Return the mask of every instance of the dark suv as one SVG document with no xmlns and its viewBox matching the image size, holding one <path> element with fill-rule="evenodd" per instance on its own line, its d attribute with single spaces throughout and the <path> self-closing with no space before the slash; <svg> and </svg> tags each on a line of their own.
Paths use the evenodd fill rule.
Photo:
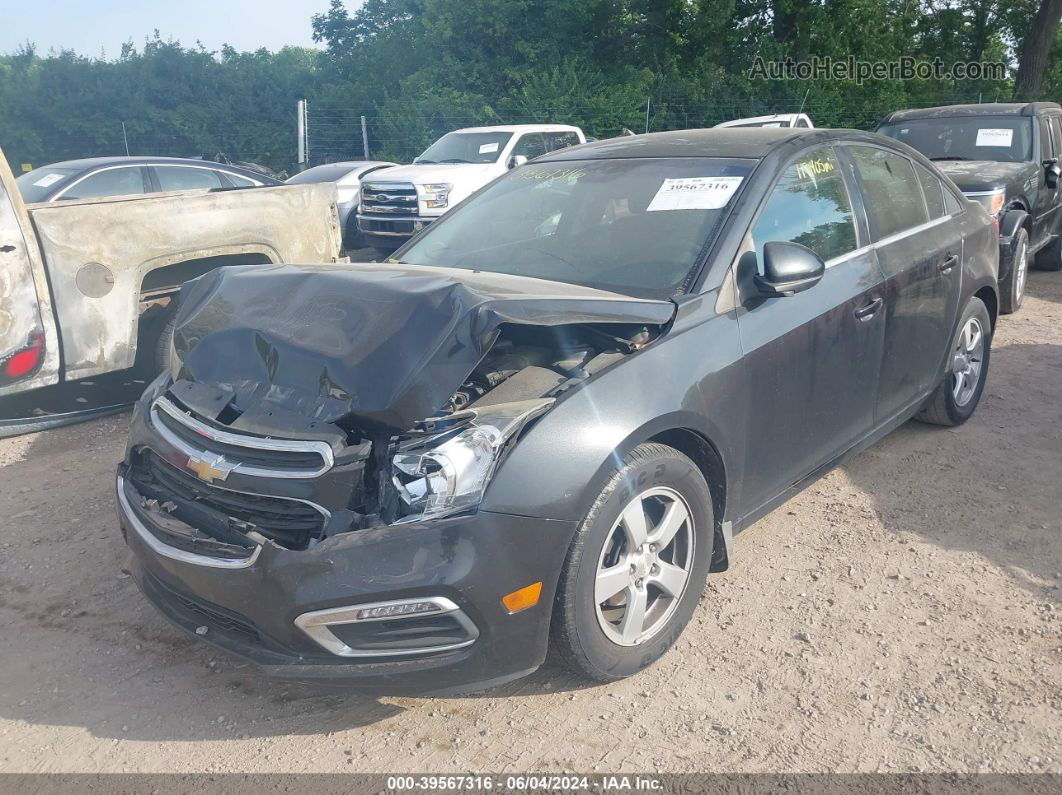
<svg viewBox="0 0 1062 795">
<path fill-rule="evenodd" d="M 967 197 L 983 204 L 998 223 L 1000 232 L 1000 267 L 999 271 L 1000 309 L 1004 314 L 1017 311 L 1023 300 L 1027 267 L 1034 254 L 1036 268 L 1055 271 L 1062 269 L 1062 215 L 1057 212 L 1061 201 L 1058 188 L 1062 150 L 1062 106 L 1049 102 L 959 105 L 893 112 L 880 122 L 876 132 L 902 141 L 923 153 L 951 178 Z"/>
</svg>

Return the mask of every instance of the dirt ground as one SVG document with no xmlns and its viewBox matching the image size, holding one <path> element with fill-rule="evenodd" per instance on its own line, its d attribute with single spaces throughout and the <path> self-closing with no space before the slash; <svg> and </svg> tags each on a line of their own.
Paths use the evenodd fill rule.
<svg viewBox="0 0 1062 795">
<path fill-rule="evenodd" d="M 1062 771 L 1062 275 L 1035 272 L 1023 311 L 1000 322 L 987 389 L 976 417 L 959 430 L 910 423 L 740 535 L 732 571 L 711 577 L 694 620 L 670 654 L 645 673 L 616 685 L 587 687 L 555 667 L 482 695 L 444 699 L 378 698 L 280 685 L 257 678 L 253 670 L 184 636 L 161 618 L 120 571 L 126 552 L 116 526 L 112 497 L 113 470 L 124 445 L 124 416 L 0 442 L 0 770 L 92 772 L 397 771 Z"/>
</svg>

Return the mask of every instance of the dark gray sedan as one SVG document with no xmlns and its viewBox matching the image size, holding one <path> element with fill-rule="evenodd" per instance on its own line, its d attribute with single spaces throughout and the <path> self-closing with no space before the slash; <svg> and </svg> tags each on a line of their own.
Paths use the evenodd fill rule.
<svg viewBox="0 0 1062 795">
<path fill-rule="evenodd" d="M 202 160 L 160 157 L 97 157 L 55 163 L 23 174 L 15 180 L 26 204 L 117 196 L 135 196 L 149 193 L 201 189 L 215 189 L 283 184 L 272 177 L 247 168 Z"/>
<path fill-rule="evenodd" d="M 150 387 L 138 406 L 117 483 L 122 530 L 134 553 L 134 575 L 148 598 L 177 625 L 284 678 L 341 681 L 403 692 L 473 688 L 522 676 L 542 664 L 549 645 L 578 672 L 601 682 L 631 675 L 658 659 L 678 639 L 702 594 L 707 575 L 732 566 L 732 536 L 843 460 L 912 417 L 947 426 L 969 419 L 984 390 L 998 305 L 996 231 L 982 206 L 968 201 L 926 158 L 896 141 L 859 131 L 739 130 L 674 132 L 601 141 L 547 155 L 492 182 L 398 251 L 386 264 L 221 268 L 184 287 L 170 371 Z"/>
</svg>

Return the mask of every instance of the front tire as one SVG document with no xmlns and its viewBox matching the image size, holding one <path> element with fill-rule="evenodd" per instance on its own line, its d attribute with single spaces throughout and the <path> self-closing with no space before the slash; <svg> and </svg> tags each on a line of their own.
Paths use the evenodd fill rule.
<svg viewBox="0 0 1062 795">
<path fill-rule="evenodd" d="M 691 459 L 675 449 L 657 443 L 645 443 L 630 452 L 609 479 L 577 531 L 563 568 L 555 603 L 551 629 L 553 650 L 570 669 L 591 679 L 606 682 L 628 677 L 655 662 L 671 647 L 690 620 L 706 581 L 714 536 L 714 518 L 711 494 L 703 475 Z"/>
<path fill-rule="evenodd" d="M 1021 306 L 1024 298 L 1029 256 L 1027 231 L 1023 228 L 1018 231 L 1014 249 L 1014 256 L 1010 272 L 1006 278 L 999 284 L 1000 294 L 1000 313 L 1009 314 L 1016 312 Z"/>
<path fill-rule="evenodd" d="M 991 348 L 991 320 L 985 304 L 978 298 L 972 297 L 962 315 L 949 350 L 949 359 L 946 373 L 927 403 L 916 418 L 927 423 L 949 426 L 961 425 L 972 416 L 982 395 L 988 372 Z"/>
</svg>

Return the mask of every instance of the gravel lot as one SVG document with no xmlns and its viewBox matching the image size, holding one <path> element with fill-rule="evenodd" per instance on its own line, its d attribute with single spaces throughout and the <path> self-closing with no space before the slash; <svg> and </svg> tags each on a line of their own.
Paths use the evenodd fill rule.
<svg viewBox="0 0 1062 795">
<path fill-rule="evenodd" d="M 671 652 L 653 668 L 618 685 L 587 687 L 553 666 L 486 694 L 450 699 L 379 698 L 279 685 L 256 677 L 253 669 L 186 638 L 155 613 L 120 569 L 127 553 L 118 534 L 112 501 L 113 470 L 124 446 L 125 415 L 0 443 L 0 622 L 5 645 L 0 675 L 0 770 L 85 772 L 400 771 L 576 770 L 581 771 L 1062 771 L 1062 281 L 1062 274 L 1032 273 L 1024 310 L 999 324 L 988 387 L 974 420 L 957 430 L 910 423 L 742 534 L 736 542 L 736 566 L 711 578 L 693 622 Z"/>
</svg>

